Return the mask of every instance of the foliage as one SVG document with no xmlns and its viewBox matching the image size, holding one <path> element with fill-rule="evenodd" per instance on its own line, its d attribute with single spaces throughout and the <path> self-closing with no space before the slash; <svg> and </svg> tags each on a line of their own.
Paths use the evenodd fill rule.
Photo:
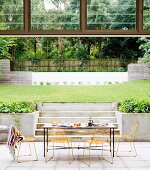
<svg viewBox="0 0 150 170">
<path fill-rule="evenodd" d="M 61 38 L 62 42 L 62 45 L 59 44 L 60 37 L 56 38 L 52 37 L 40 38 L 39 37 L 29 38 L 15 38 L 15 48 L 11 48 L 13 45 L 13 38 L 0 38 L 0 58 L 10 58 L 11 54 L 14 54 L 14 60 L 22 60 L 20 61 L 29 60 L 35 65 L 41 58 L 42 60 L 49 59 L 55 59 L 55 61 L 59 66 L 63 68 L 65 58 L 66 59 L 80 59 L 81 63 L 80 69 L 86 64 L 89 59 L 99 58 L 103 56 L 111 58 L 119 58 L 120 60 L 121 67 L 126 68 L 130 58 L 137 58 L 143 54 L 139 48 L 140 42 L 137 41 L 138 38 L 109 38 L 88 37 L 90 38 L 81 37 Z M 68 1 L 64 0 L 53 0 L 49 1 L 39 0 L 32 0 L 31 3 L 32 8 L 31 17 L 32 17 L 31 30 L 76 30 L 80 29 L 79 13 L 80 5 L 79 1 L 72 0 Z M 136 25 L 135 19 L 136 11 L 135 9 L 136 5 L 135 0 L 112 0 L 114 1 L 107 0 L 103 1 L 97 0 L 88 0 L 87 19 L 87 29 L 99 29 L 103 30 L 107 29 L 112 30 L 135 30 Z M 7 23 L 7 28 L 5 25 L 1 25 L 0 30 L 21 30 L 23 26 L 23 20 L 22 13 L 23 1 L 17 0 L 6 0 L 0 2 L 0 13 L 2 17 L 0 19 L 0 23 Z M 144 29 L 149 30 L 149 23 L 150 19 L 149 0 L 144 0 Z M 11 5 L 15 6 L 15 8 L 10 8 Z M 101 39 L 101 42 L 97 42 L 99 38 Z M 3 45 L 1 43 L 4 41 Z"/>
<path fill-rule="evenodd" d="M 30 113 L 36 110 L 35 109 L 35 108 L 33 104 L 29 102 L 4 102 L 0 101 L 0 113 Z"/>
<path fill-rule="evenodd" d="M 85 85 L 79 86 L 81 85 L 67 85 L 55 86 L 56 85 L 47 86 L 0 86 L 0 96 L 1 100 L 8 102 L 11 101 L 27 101 L 42 102 L 40 101 L 47 102 L 119 102 L 131 97 L 136 99 L 147 98 L 147 94 L 150 94 L 150 80 L 142 80 L 138 81 L 132 81 L 124 83 L 120 83 L 107 85 L 90 85 L 92 86 Z"/>
<path fill-rule="evenodd" d="M 15 38 L 1 37 L 0 38 L 0 59 L 11 59 L 11 56 L 9 52 L 10 48 L 15 45 L 15 40 L 14 42 Z"/>
<path fill-rule="evenodd" d="M 148 65 L 150 68 L 150 39 L 148 38 L 141 38 L 142 43 L 143 42 L 139 48 L 144 52 L 144 54 L 143 58 L 139 58 L 138 62 L 140 63 L 144 63 Z"/>
<path fill-rule="evenodd" d="M 77 57 L 81 62 L 80 67 L 82 67 L 84 63 L 87 63 L 89 59 L 89 55 L 86 47 L 82 44 L 76 44 L 76 49 L 75 54 Z"/>
<path fill-rule="evenodd" d="M 11 56 L 9 50 L 10 50 L 12 46 L 16 45 L 15 42 L 15 38 L 13 37 L 9 38 L 11 37 L 0 37 L 0 59 L 11 59 Z M 0 24 L 0 31 L 2 29 L 6 29 L 5 25 Z"/>
<path fill-rule="evenodd" d="M 46 70 L 41 69 L 39 70 L 35 69 L 34 71 L 34 69 L 30 70 L 30 69 L 27 71 L 40 72 L 125 72 L 128 70 L 126 69 L 125 69 L 122 67 L 119 68 L 109 69 L 110 68 L 106 69 L 93 69 L 81 68 L 75 69 L 67 68 L 61 69 L 57 69 L 53 71 L 51 70 L 52 71 Z"/>
<path fill-rule="evenodd" d="M 119 106 L 119 111 L 129 113 L 150 113 L 150 100 L 149 98 L 145 99 L 138 99 L 130 98 L 128 99 L 127 99 L 121 102 Z"/>
<path fill-rule="evenodd" d="M 150 1 L 148 0 L 144 0 L 144 30 L 150 30 Z"/>
<path fill-rule="evenodd" d="M 103 48 L 103 52 L 104 56 L 108 56 L 112 58 L 119 58 L 121 67 L 122 67 L 126 68 L 128 60 L 131 59 L 136 59 L 140 56 L 141 56 L 142 51 L 139 49 L 139 45 L 142 43 L 138 41 L 138 38 L 132 38 L 128 37 L 122 38 L 117 37 L 119 38 L 105 38 L 104 43 L 105 41 Z"/>
</svg>

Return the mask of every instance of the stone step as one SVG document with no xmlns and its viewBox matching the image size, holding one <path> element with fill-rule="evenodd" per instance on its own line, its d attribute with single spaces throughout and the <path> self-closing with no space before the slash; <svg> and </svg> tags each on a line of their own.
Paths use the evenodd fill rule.
<svg viewBox="0 0 150 170">
<path fill-rule="evenodd" d="M 39 117 L 38 119 L 38 123 L 44 123 L 59 122 L 71 122 L 75 123 L 80 122 L 86 122 L 84 123 L 88 122 L 89 118 L 90 117 Z M 117 119 L 116 117 L 92 117 L 92 120 L 96 123 L 103 121 L 107 121 L 109 123 L 116 123 Z"/>
<path fill-rule="evenodd" d="M 116 103 L 111 103 L 107 102 L 109 103 L 42 103 L 39 108 L 40 108 L 40 111 L 112 111 L 116 110 Z"/>
<path fill-rule="evenodd" d="M 37 125 L 37 129 L 43 129 L 43 126 L 46 124 L 44 123 L 38 123 Z M 118 123 L 113 123 L 113 125 L 115 125 L 118 129 Z"/>
<path fill-rule="evenodd" d="M 81 137 L 82 136 L 78 137 L 75 135 L 71 135 L 68 137 L 71 138 L 72 143 L 73 142 L 83 142 L 89 139 L 91 139 L 91 136 L 90 135 L 86 135 Z M 42 135 L 35 135 L 34 137 L 37 142 L 43 142 L 44 140 L 44 136 Z M 119 134 L 114 134 L 117 135 Z M 104 137 L 103 136 L 103 138 L 104 138 Z"/>
<path fill-rule="evenodd" d="M 80 130 L 74 129 L 75 130 L 69 129 L 65 129 L 66 134 L 68 137 L 72 136 L 77 137 L 92 136 L 93 134 L 93 129 L 83 129 L 85 130 L 79 129 Z M 43 129 L 36 129 L 35 134 L 35 136 L 42 135 L 44 134 Z M 114 129 L 115 135 L 119 135 L 120 134 L 120 130 L 119 129 L 115 129 L 115 131 Z M 108 129 L 108 133 L 109 135 L 109 131 Z"/>
<path fill-rule="evenodd" d="M 111 117 L 115 116 L 115 112 L 113 111 L 41 111 L 40 113 L 40 117 L 50 117 L 48 116 L 55 117 L 64 117 L 62 116 L 69 117 L 78 117 L 82 115 L 82 117 Z"/>
</svg>

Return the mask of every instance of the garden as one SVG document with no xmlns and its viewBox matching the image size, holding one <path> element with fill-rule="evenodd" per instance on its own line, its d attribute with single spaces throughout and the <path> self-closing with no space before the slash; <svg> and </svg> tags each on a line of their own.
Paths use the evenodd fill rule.
<svg viewBox="0 0 150 170">
<path fill-rule="evenodd" d="M 150 0 L 1 0 L 0 3 L 0 156 L 0 169 L 56 169 L 74 169 L 78 170 L 95 169 L 133 169 L 150 169 L 150 163 L 150 94 Z M 131 150 L 127 152 L 129 142 Z M 29 153 L 27 153 L 28 148 L 26 144 L 29 144 Z M 49 160 L 47 159 L 52 153 L 53 155 Z M 34 152 L 37 159 L 32 159 L 34 156 Z M 102 150 L 102 155 L 98 155 Z M 89 164 L 85 163 L 89 160 Z M 72 150 L 71 156 L 70 149 Z"/>
<path fill-rule="evenodd" d="M 19 76 L 21 72 L 50 72 L 107 72 L 127 72 L 128 64 L 133 63 L 143 63 L 150 67 L 150 37 L 109 37 L 103 36 L 84 37 L 80 36 L 74 37 L 66 37 L 60 36 L 52 37 L 36 36 L 14 37 L 0 37 L 0 59 L 8 59 L 10 62 L 10 70 L 5 69 L 0 62 L 0 80 L 6 78 L 6 80 L 8 75 L 1 71 L 2 69 L 9 73 L 15 84 L 16 73 L 19 72 L 18 76 L 24 81 L 24 77 Z M 86 24 L 87 30 L 99 30 L 126 31 L 137 30 L 148 31 L 150 18 L 149 1 L 147 0 L 143 1 L 143 24 L 141 21 L 140 14 L 136 16 L 139 11 L 137 3 L 141 3 L 131 0 L 127 2 L 120 0 L 114 2 L 106 1 L 100 3 L 95 0 L 90 0 L 85 4 L 81 4 L 77 1 L 70 1 L 68 4 L 67 1 L 50 1 L 50 5 L 48 9 L 44 1 L 39 0 L 35 1 L 27 2 L 26 6 L 20 1 L 11 1 L 11 6 L 16 6 L 15 10 L 12 8 L 5 8 L 10 5 L 8 0 L 0 2 L 0 15 L 2 15 L 0 22 L 0 30 L 4 31 L 9 30 L 22 30 L 24 24 L 25 28 L 31 27 L 28 31 L 45 30 L 74 30 L 83 29 L 82 25 Z M 104 82 L 103 85 L 99 81 L 95 82 L 96 86 L 89 82 L 85 85 L 82 81 L 75 82 L 73 80 L 69 83 L 64 80 L 61 84 L 57 81 L 53 83 L 47 81 L 46 83 L 42 81 L 38 82 L 38 78 L 35 73 L 35 82 L 31 82 L 36 86 L 28 85 L 0 85 L 0 112 L 3 113 L 30 113 L 36 111 L 36 103 L 40 102 L 59 103 L 93 103 L 118 102 L 118 110 L 122 112 L 145 113 L 150 113 L 150 80 L 140 80 L 121 82 L 116 81 L 112 85 L 111 81 Z M 23 23 L 23 14 L 27 16 L 26 10 L 22 9 L 30 5 L 31 15 L 28 15 L 29 22 Z M 80 22 L 82 10 L 87 5 L 87 18 L 83 16 L 85 20 Z M 41 16 L 36 12 L 40 10 Z M 127 74 L 121 74 L 126 75 L 125 81 L 127 78 Z M 26 79 L 30 79 L 27 75 Z M 80 5 L 83 7 L 79 8 Z"/>
</svg>

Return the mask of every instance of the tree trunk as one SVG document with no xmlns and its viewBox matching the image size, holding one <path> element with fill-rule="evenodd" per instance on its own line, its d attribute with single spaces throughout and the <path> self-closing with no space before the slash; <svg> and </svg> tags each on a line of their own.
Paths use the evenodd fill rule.
<svg viewBox="0 0 150 170">
<path fill-rule="evenodd" d="M 10 70 L 12 71 L 16 70 L 14 69 L 15 63 L 15 58 L 16 46 L 14 44 L 12 47 L 12 58 L 10 66 Z"/>
<path fill-rule="evenodd" d="M 99 53 L 102 49 L 102 46 L 101 48 L 102 42 L 102 37 L 98 37 L 98 45 Z"/>
</svg>

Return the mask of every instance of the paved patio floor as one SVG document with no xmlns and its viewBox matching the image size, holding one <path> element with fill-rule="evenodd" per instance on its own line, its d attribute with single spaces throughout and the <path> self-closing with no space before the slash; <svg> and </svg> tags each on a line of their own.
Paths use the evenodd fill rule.
<svg viewBox="0 0 150 170">
<path fill-rule="evenodd" d="M 52 160 L 45 163 L 45 160 L 43 156 L 43 143 L 39 141 L 36 145 L 37 150 L 39 159 L 38 161 L 34 161 L 18 163 L 14 162 L 12 158 L 6 145 L 7 144 L 0 144 L 0 170 L 53 170 L 88 170 L 86 169 L 93 170 L 150 170 L 150 142 L 136 142 L 135 145 L 138 153 L 138 157 L 133 157 L 130 152 L 119 152 L 119 157 L 114 156 L 114 163 L 112 164 L 102 159 L 97 157 L 97 151 L 91 151 L 91 166 L 89 167 L 84 163 L 81 161 L 83 150 L 74 150 L 75 160 L 70 164 L 69 164 L 67 159 L 68 154 L 68 150 L 57 150 L 55 156 Z M 122 141 L 120 149 L 124 150 L 128 150 L 129 143 L 123 142 Z M 88 151 L 85 151 L 86 156 L 85 157 L 85 161 L 89 160 L 88 159 Z M 22 149 L 23 147 L 23 150 L 27 150 L 27 146 L 24 142 Z M 22 157 L 22 161 L 23 159 L 27 160 L 29 158 L 27 157 Z M 110 154 L 107 151 L 106 154 Z M 49 155 L 49 157 L 51 153 L 50 151 Z"/>
</svg>

